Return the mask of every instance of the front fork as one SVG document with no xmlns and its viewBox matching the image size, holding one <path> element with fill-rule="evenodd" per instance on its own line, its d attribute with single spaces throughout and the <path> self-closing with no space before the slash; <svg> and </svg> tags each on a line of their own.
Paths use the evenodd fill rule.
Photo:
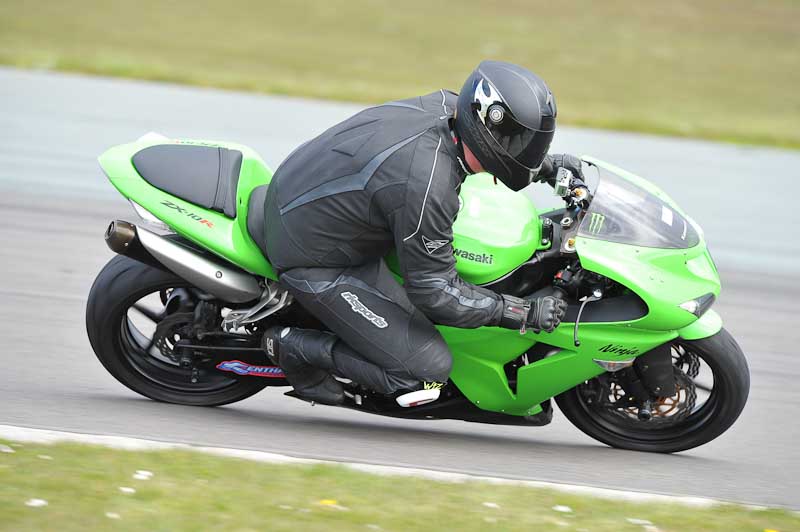
<svg viewBox="0 0 800 532">
<path fill-rule="evenodd" d="M 654 401 L 661 398 L 670 397 L 676 393 L 676 383 L 672 360 L 671 343 L 665 343 L 636 358 L 632 366 L 616 374 L 616 379 L 625 391 L 626 399 L 631 406 L 638 407 L 637 415 L 640 420 L 647 421 L 651 419 Z"/>
<path fill-rule="evenodd" d="M 653 401 L 662 398 L 670 397 L 675 394 L 677 384 L 672 360 L 671 341 L 651 350 L 646 353 L 635 358 L 632 366 L 616 373 L 615 378 L 624 389 L 630 406 L 638 407 L 638 417 L 642 420 L 649 420 L 652 416 Z M 678 331 L 679 338 L 686 340 L 695 340 L 705 338 L 718 333 L 722 327 L 722 321 L 719 315 L 710 309 L 694 322 Z"/>
</svg>

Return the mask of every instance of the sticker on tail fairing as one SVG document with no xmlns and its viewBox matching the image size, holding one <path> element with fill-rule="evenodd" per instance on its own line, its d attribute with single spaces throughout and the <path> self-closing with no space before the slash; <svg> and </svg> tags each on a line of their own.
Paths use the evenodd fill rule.
<svg viewBox="0 0 800 532">
<path fill-rule="evenodd" d="M 222 371 L 232 372 L 244 376 L 255 376 L 271 378 L 284 378 L 285 376 L 281 368 L 277 366 L 261 366 L 253 365 L 237 360 L 231 360 L 227 361 L 223 361 L 215 367 Z"/>
<path fill-rule="evenodd" d="M 202 224 L 210 228 L 214 228 L 214 224 L 210 221 L 203 217 L 193 212 L 188 211 L 187 209 L 178 205 L 173 202 L 168 200 L 165 200 L 160 203 L 167 207 L 176 211 L 181 214 Z"/>
<path fill-rule="evenodd" d="M 362 316 L 378 328 L 382 329 L 388 327 L 388 322 L 382 317 L 378 315 L 369 309 L 359 300 L 358 296 L 350 292 L 342 292 L 341 297 L 347 301 L 354 312 Z"/>
</svg>

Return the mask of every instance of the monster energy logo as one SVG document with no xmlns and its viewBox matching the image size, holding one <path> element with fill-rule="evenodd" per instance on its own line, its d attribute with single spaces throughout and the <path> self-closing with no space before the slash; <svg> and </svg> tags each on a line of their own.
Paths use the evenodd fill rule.
<svg viewBox="0 0 800 532">
<path fill-rule="evenodd" d="M 598 213 L 592 212 L 590 216 L 589 226 L 588 229 L 590 233 L 597 234 L 601 231 L 604 224 L 605 219 L 604 215 Z"/>
</svg>

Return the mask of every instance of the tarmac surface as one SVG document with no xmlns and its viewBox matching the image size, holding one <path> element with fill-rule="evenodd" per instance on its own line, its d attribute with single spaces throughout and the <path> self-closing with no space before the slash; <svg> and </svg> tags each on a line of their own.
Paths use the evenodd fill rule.
<svg viewBox="0 0 800 532">
<path fill-rule="evenodd" d="M 298 144 L 358 110 L 359 106 L 186 87 L 0 68 L 0 206 L 4 218 L 0 239 L 0 423 L 43 428 L 279 452 L 296 456 L 415 467 L 681 495 L 693 495 L 800 508 L 800 432 L 798 395 L 800 323 L 796 316 L 800 277 L 800 248 L 791 190 L 782 188 L 800 182 L 800 152 L 561 127 L 552 150 L 593 155 L 649 178 L 663 187 L 704 229 L 723 278 L 723 292 L 715 307 L 748 356 L 753 378 L 749 403 L 738 422 L 720 438 L 698 449 L 675 455 L 657 455 L 611 449 L 584 436 L 557 412 L 553 423 L 544 428 L 479 425 L 456 421 L 404 421 L 308 404 L 282 396 L 282 389 L 268 390 L 242 402 L 213 410 L 155 403 L 132 393 L 107 374 L 96 359 L 85 335 L 85 300 L 95 275 L 112 255 L 101 238 L 109 219 L 135 219 L 133 212 L 102 175 L 95 158 L 106 149 L 155 130 L 168 136 L 237 141 L 255 148 L 273 168 Z M 532 194 L 539 205 L 555 201 L 544 188 Z"/>
</svg>

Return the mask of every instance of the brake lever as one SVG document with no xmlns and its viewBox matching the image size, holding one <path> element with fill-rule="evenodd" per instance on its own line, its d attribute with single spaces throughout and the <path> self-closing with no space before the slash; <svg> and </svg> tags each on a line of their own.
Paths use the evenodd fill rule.
<svg viewBox="0 0 800 532">
<path fill-rule="evenodd" d="M 586 305 L 591 302 L 598 301 L 602 299 L 603 295 L 602 291 L 596 288 L 591 295 L 586 297 L 582 302 L 577 315 L 574 330 L 573 339 L 575 347 L 579 347 L 581 343 L 578 338 L 578 330 L 581 316 Z"/>
</svg>

